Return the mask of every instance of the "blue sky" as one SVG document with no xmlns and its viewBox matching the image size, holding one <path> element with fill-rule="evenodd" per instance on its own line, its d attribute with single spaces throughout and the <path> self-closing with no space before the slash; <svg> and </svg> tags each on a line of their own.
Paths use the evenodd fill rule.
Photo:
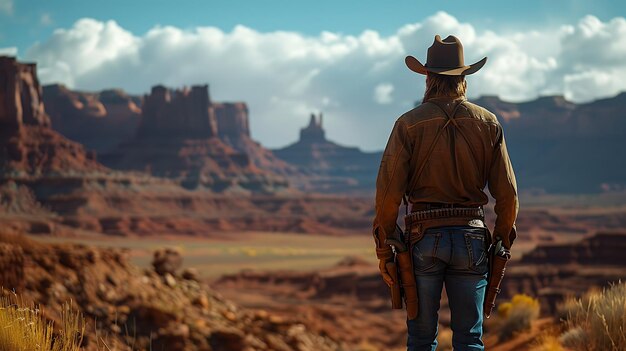
<svg viewBox="0 0 626 351">
<path fill-rule="evenodd" d="M 510 31 L 531 28 L 535 25 L 546 26 L 556 26 L 571 22 L 587 14 L 592 14 L 602 20 L 626 15 L 626 2 L 611 0 L 587 0 L 547 1 L 543 0 L 511 1 L 412 0 L 385 1 L 375 0 L 345 1 L 339 0 L 319 0 L 313 1 L 291 0 L 225 0 L 219 1 L 183 0 L 179 1 L 151 0 L 50 0 L 0 0 L 0 4 L 12 3 L 12 10 L 3 12 L 0 5 L 0 47 L 17 47 L 21 53 L 34 42 L 45 39 L 57 27 L 69 27 L 79 18 L 88 17 L 101 20 L 114 19 L 123 27 L 137 34 L 143 33 L 156 25 L 171 25 L 183 28 L 211 25 L 228 31 L 239 23 L 263 31 L 287 30 L 311 34 L 317 34 L 322 31 L 340 32 L 346 34 L 357 34 L 366 29 L 373 29 L 383 34 L 391 34 L 401 25 L 420 21 L 438 11 L 444 11 L 462 20 L 473 23 L 477 28 Z"/>
<path fill-rule="evenodd" d="M 468 98 L 495 94 L 508 101 L 525 101 L 544 95 L 564 95 L 567 99 L 581 103 L 614 95 L 626 89 L 626 1 L 427 1 L 294 1 L 280 0 L 252 1 L 74 0 L 0 0 L 0 53 L 17 55 L 20 60 L 36 62 L 42 84 L 61 83 L 73 89 L 95 91 L 107 88 L 121 88 L 133 94 L 144 94 L 156 83 L 176 87 L 209 83 L 212 98 L 219 101 L 244 101 L 249 105 L 252 136 L 268 147 L 280 147 L 294 141 L 311 112 L 324 112 L 327 135 L 334 140 L 368 150 L 382 149 L 395 118 L 412 107 L 423 93 L 424 78 L 407 70 L 403 59 L 408 53 L 423 61 L 435 34 L 458 36 L 464 44 L 466 63 L 472 63 L 486 56 L 489 60 L 482 70 L 468 78 Z"/>
</svg>

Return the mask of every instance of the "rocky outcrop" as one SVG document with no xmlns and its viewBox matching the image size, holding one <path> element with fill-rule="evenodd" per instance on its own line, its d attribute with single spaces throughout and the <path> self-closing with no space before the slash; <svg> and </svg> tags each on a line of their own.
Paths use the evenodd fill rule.
<svg viewBox="0 0 626 351">
<path fill-rule="evenodd" d="M 5 257 L 18 257 L 24 270 L 18 273 L 20 286 L 15 289 L 20 299 L 31 301 L 45 308 L 47 318 L 58 320 L 64 303 L 72 303 L 72 308 L 80 312 L 86 321 L 85 337 L 81 346 L 88 351 L 113 347 L 117 350 L 158 350 L 181 351 L 212 350 L 238 351 L 247 349 L 262 350 L 339 350 L 339 344 L 330 338 L 316 334 L 298 322 L 296 318 L 285 319 L 269 313 L 261 314 L 240 308 L 204 284 L 169 274 L 162 276 L 150 270 L 143 270 L 129 263 L 127 252 L 113 249 L 101 249 L 72 244 L 53 245 L 34 242 L 23 237 L 0 234 L 0 260 L 5 263 Z M 3 264 L 2 280 L 7 275 Z M 5 290 L 5 296 L 13 296 Z"/>
<path fill-rule="evenodd" d="M 168 248 L 166 249 L 161 249 L 154 252 L 154 256 L 153 258 L 152 265 L 156 273 L 164 277 L 167 274 L 175 275 L 182 265 L 182 257 L 179 251 L 172 249 Z"/>
<path fill-rule="evenodd" d="M 357 148 L 343 146 L 326 139 L 322 123 L 322 114 L 318 116 L 311 115 L 309 125 L 300 131 L 300 139 L 296 142 L 281 149 L 273 150 L 274 154 L 288 163 L 297 166 L 300 171 L 308 176 L 309 184 L 302 184 L 296 179 L 292 180 L 305 189 L 324 192 L 334 192 L 348 193 L 353 192 L 368 193 L 373 192 L 375 179 L 380 160 L 380 152 L 363 152 Z"/>
<path fill-rule="evenodd" d="M 103 171 L 103 167 L 95 161 L 95 154 L 88 152 L 79 144 L 67 139 L 50 129 L 50 121 L 46 113 L 42 99 L 42 90 L 37 78 L 35 64 L 26 64 L 17 62 L 14 58 L 0 57 L 0 125 L 0 177 L 4 178 L 19 177 L 28 177 L 57 174 L 63 172 L 88 173 Z"/>
<path fill-rule="evenodd" d="M 576 243 L 556 244 L 544 244 L 540 245 L 522 257 L 521 262 L 528 264 L 557 264 L 561 265 L 570 264 L 580 264 L 589 266 L 602 265 L 626 266 L 626 238 L 626 232 L 622 233 L 600 233 Z"/>
<path fill-rule="evenodd" d="M 42 98 L 42 90 L 36 74 L 36 65 L 33 63 L 19 63 L 14 57 L 0 56 L 0 124 L 3 131 L 8 130 L 16 130 L 20 128 L 24 125 L 48 127 L 50 124 L 49 118 L 44 109 L 44 104 Z"/>
<path fill-rule="evenodd" d="M 254 165 L 262 169 L 284 176 L 290 176 L 292 180 L 297 178 L 302 175 L 295 166 L 291 165 L 277 157 L 273 152 L 264 147 L 259 143 L 251 138 L 249 124 L 249 113 L 247 105 L 242 102 L 235 102 L 233 103 L 212 103 L 211 107 L 215 114 L 217 121 L 219 138 L 225 143 L 237 150 L 246 154 Z"/>
<path fill-rule="evenodd" d="M 141 97 L 131 96 L 118 89 L 105 90 L 95 93 L 76 91 L 71 90 L 62 85 L 55 84 L 43 87 L 43 98 L 54 129 L 66 137 L 82 144 L 91 150 L 95 150 L 99 153 L 110 150 L 119 144 L 129 139 L 135 134 L 141 116 Z"/>
<path fill-rule="evenodd" d="M 516 172 L 519 187 L 521 191 L 541 191 L 553 193 L 584 193 L 620 190 L 626 189 L 626 169 L 622 166 L 626 161 L 626 156 L 616 151 L 624 149 L 625 145 L 623 136 L 626 132 L 626 119 L 622 118 L 626 104 L 626 92 L 615 97 L 598 100 L 590 103 L 576 104 L 568 101 L 562 96 L 545 96 L 532 101 L 517 103 L 505 102 L 493 96 L 479 98 L 475 102 L 495 113 L 504 125 L 507 144 Z"/>
<path fill-rule="evenodd" d="M 250 137 L 248 108 L 246 104 L 242 102 L 236 102 L 234 103 L 213 103 L 211 106 L 215 115 L 218 127 L 218 134 L 221 139 L 225 141 L 234 143 L 238 140 L 246 137 Z"/>
<path fill-rule="evenodd" d="M 43 87 L 43 98 L 54 129 L 70 139 L 77 141 L 100 154 L 117 153 L 119 144 L 130 142 L 137 134 L 143 137 L 168 138 L 175 134 L 182 138 L 208 138 L 216 135 L 223 142 L 235 150 L 246 154 L 253 165 L 277 174 L 294 176 L 299 174 L 295 167 L 278 158 L 270 151 L 252 139 L 250 135 L 248 106 L 243 102 L 215 102 L 210 99 L 207 85 L 175 90 L 171 90 L 162 86 L 155 86 L 150 94 L 143 97 L 130 95 L 119 89 L 104 90 L 99 92 L 87 92 L 71 90 L 62 85 L 54 84 Z M 147 110 L 142 119 L 142 108 Z M 173 120 L 170 116 L 178 116 Z"/>
<path fill-rule="evenodd" d="M 159 85 L 152 88 L 151 94 L 144 96 L 141 122 L 137 131 L 137 136 L 141 138 L 169 138 L 174 137 L 186 139 L 209 138 L 217 135 L 217 127 L 215 115 L 210 106 L 210 101 L 208 85 L 198 86 L 176 90 L 170 90 L 163 86 Z"/>
<path fill-rule="evenodd" d="M 218 137 L 217 120 L 208 95 L 208 85 L 172 91 L 162 86 L 154 87 L 150 95 L 145 96 L 141 122 L 134 139 L 120 145 L 115 151 L 103 156 L 102 161 L 113 168 L 124 170 L 137 170 L 146 172 L 152 175 L 174 179 L 189 189 L 203 188 L 218 192 L 272 193 L 289 188 L 286 179 L 268 170 L 262 170 L 253 163 L 247 153 L 237 150 Z M 247 124 L 246 110 L 241 108 L 229 107 L 220 112 L 220 118 L 228 126 L 225 133 L 236 139 L 237 135 L 248 138 L 244 128 Z"/>
</svg>

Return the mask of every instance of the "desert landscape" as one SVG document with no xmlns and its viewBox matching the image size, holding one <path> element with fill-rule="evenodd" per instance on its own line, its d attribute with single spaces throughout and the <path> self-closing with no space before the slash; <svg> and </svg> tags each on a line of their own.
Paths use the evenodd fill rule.
<svg viewBox="0 0 626 351">
<path fill-rule="evenodd" d="M 374 183 L 382 152 L 368 152 L 327 139 L 323 114 L 312 114 L 295 142 L 272 150 L 250 137 L 251 114 L 245 102 L 213 102 L 208 85 L 174 88 L 156 84 L 143 96 L 128 94 L 120 89 L 77 91 L 60 84 L 40 85 L 36 65 L 2 55 L 0 62 L 0 277 L 4 302 L 38 305 L 45 321 L 54 321 L 54 335 L 61 335 L 68 308 L 81 316 L 80 349 L 95 350 L 402 350 L 406 340 L 405 313 L 391 310 L 388 289 L 379 275 L 371 234 Z M 608 161 L 612 150 L 623 148 L 626 123 L 619 112 L 626 106 L 626 93 L 580 105 L 555 95 L 518 104 L 489 95 L 475 100 L 501 116 L 520 181 L 521 212 L 517 221 L 518 237 L 499 301 L 498 316 L 486 323 L 486 346 L 491 350 L 532 350 L 575 328 L 563 323 L 565 308 L 626 279 L 626 169 L 621 162 Z M 450 318 L 445 296 L 441 306 L 440 349 L 451 349 Z M 522 304 L 530 314 L 526 324 L 507 330 L 509 311 Z M 493 203 L 485 209 L 489 227 L 494 225 Z"/>
</svg>

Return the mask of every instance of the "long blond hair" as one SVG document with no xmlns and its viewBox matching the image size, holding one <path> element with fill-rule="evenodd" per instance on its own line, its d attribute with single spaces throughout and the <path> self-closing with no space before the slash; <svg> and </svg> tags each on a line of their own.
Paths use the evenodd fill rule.
<svg viewBox="0 0 626 351">
<path fill-rule="evenodd" d="M 423 102 L 434 97 L 450 97 L 454 98 L 459 97 L 464 97 L 466 94 L 467 84 L 464 75 L 455 76 L 436 74 L 437 73 L 428 72 L 426 80 L 426 89 L 424 95 Z"/>
</svg>

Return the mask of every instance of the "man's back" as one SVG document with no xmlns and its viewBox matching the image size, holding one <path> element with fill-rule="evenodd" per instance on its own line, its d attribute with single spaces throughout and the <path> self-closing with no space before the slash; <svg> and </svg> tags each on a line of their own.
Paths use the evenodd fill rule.
<svg viewBox="0 0 626 351">
<path fill-rule="evenodd" d="M 439 98 L 430 100 L 405 114 L 400 118 L 407 126 L 410 141 L 414 142 L 409 170 L 409 184 L 413 183 L 416 171 L 422 163 L 426 163 L 416 188 L 412 189 L 409 200 L 413 203 L 450 203 L 473 207 L 486 204 L 489 197 L 481 190 L 486 186 L 490 167 L 492 163 L 494 146 L 500 136 L 501 129 L 495 116 L 485 109 L 461 99 L 452 100 Z M 462 103 L 454 117 L 456 124 L 450 124 L 442 133 L 435 145 L 427 163 L 425 159 L 437 133 L 447 121 L 447 117 L 439 106 L 451 113 L 457 103 Z"/>
<path fill-rule="evenodd" d="M 493 113 L 461 97 L 456 99 L 446 98 L 432 98 L 404 114 L 397 120 L 382 158 L 377 181 L 377 191 L 376 206 L 381 209 L 387 206 L 393 207 L 393 203 L 407 192 L 409 202 L 415 205 L 437 203 L 475 207 L 485 205 L 489 200 L 483 189 L 488 185 L 491 193 L 497 200 L 496 211 L 499 219 L 493 234 L 506 240 L 507 247 L 510 246 L 509 233 L 517 214 L 517 194 L 515 178 L 508 155 L 501 126 Z M 458 103 L 453 120 L 444 128 L 448 120 L 448 115 L 452 114 Z M 423 167 L 421 174 L 416 174 Z"/>
<path fill-rule="evenodd" d="M 492 241 L 484 221 L 483 205 L 489 202 L 484 190 L 487 185 L 496 202 L 495 211 L 497 216 L 493 237 L 502 240 L 504 259 L 508 258 L 508 250 L 516 236 L 514 223 L 518 209 L 516 181 L 508 154 L 501 125 L 491 112 L 466 100 L 466 75 L 475 73 L 486 63 L 486 57 L 471 65 L 465 65 L 462 45 L 457 37 L 449 36 L 443 40 L 437 35 L 429 50 L 426 65 L 410 55 L 404 60 L 410 70 L 427 76 L 424 103 L 397 118 L 382 157 L 376 185 L 376 216 L 373 223 L 373 233 L 381 274 L 386 283 L 397 289 L 397 284 L 388 272 L 397 263 L 404 289 L 408 329 L 407 350 L 436 350 L 439 302 L 444 283 L 447 291 L 452 323 L 454 349 L 483 351 L 482 324 L 484 301 L 494 301 L 499 281 L 494 279 L 487 282 L 490 260 L 488 246 Z M 396 230 L 398 210 L 403 197 L 411 204 L 411 214 L 405 216 L 406 232 L 399 234 Z M 503 269 L 489 276 L 502 278 Z M 484 297 L 488 290 L 489 298 Z"/>
</svg>

